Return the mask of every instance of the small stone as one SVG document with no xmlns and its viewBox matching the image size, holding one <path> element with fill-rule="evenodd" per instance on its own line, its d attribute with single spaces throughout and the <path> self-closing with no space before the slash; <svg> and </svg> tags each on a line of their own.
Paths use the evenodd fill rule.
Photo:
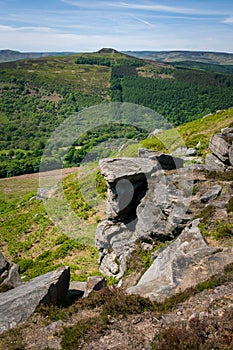
<svg viewBox="0 0 233 350">
<path fill-rule="evenodd" d="M 229 149 L 229 160 L 231 165 L 233 166 L 233 144 Z"/>
<path fill-rule="evenodd" d="M 0 253 L 0 275 L 6 270 L 8 269 L 9 265 L 9 263 L 5 258 L 1 252 Z"/>
<path fill-rule="evenodd" d="M 106 287 L 106 281 L 104 277 L 100 276 L 90 276 L 87 281 L 86 286 L 83 297 L 87 297 L 92 291 L 98 291 Z"/>
<path fill-rule="evenodd" d="M 75 300 L 79 298 L 83 297 L 84 293 L 86 289 L 86 282 L 85 282 L 74 281 L 70 282 L 68 293 L 67 296 L 73 300 Z"/>
<path fill-rule="evenodd" d="M 10 269 L 8 275 L 8 277 L 4 280 L 3 284 L 13 288 L 17 287 L 22 284 L 22 281 L 19 272 L 19 267 L 18 265 L 13 263 L 13 264 Z"/>
<path fill-rule="evenodd" d="M 201 197 L 201 201 L 202 203 L 206 203 L 217 198 L 220 194 L 222 190 L 222 187 L 220 185 L 216 185 L 214 186 L 209 190 Z"/>
<path fill-rule="evenodd" d="M 195 150 L 197 149 L 192 148 L 188 148 L 186 152 L 186 156 L 196 156 L 197 151 Z"/>
</svg>

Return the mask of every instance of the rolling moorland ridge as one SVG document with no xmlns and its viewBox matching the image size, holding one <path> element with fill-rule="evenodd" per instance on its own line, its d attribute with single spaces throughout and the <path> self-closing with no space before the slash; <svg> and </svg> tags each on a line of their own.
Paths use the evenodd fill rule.
<svg viewBox="0 0 233 350">
<path fill-rule="evenodd" d="M 162 153 L 171 152 L 184 159 L 185 169 L 191 169 L 193 184 L 187 222 L 182 223 L 187 230 L 193 220 L 199 219 L 198 228 L 208 243 L 209 247 L 202 247 L 202 251 L 221 254 L 232 248 L 233 221 L 232 194 L 232 169 L 223 172 L 207 171 L 204 166 L 206 155 L 212 152 L 208 142 L 213 134 L 220 134 L 223 128 L 233 128 L 232 91 L 232 76 L 230 72 L 211 71 L 212 68 L 180 67 L 149 60 L 139 60 L 110 49 L 104 49 L 97 53 L 72 55 L 64 57 L 47 57 L 0 64 L 1 84 L 1 120 L 2 124 L 1 165 L 0 247 L 3 254 L 11 264 L 16 263 L 20 269 L 20 276 L 26 281 L 64 266 L 70 266 L 71 281 L 85 282 L 89 277 L 99 275 L 99 250 L 92 245 L 82 243 L 65 235 L 51 219 L 45 209 L 43 198 L 38 195 L 38 165 L 45 145 L 55 127 L 70 115 L 92 105 L 107 102 L 131 102 L 145 105 L 160 111 L 175 127 L 168 125 L 156 135 L 148 137 L 147 127 L 137 128 L 127 125 L 103 125 L 100 130 L 94 129 L 77 140 L 69 150 L 60 144 L 60 155 L 52 154 L 48 156 L 50 162 L 57 159 L 65 154 L 62 187 L 69 205 L 80 220 L 80 230 L 86 230 L 85 235 L 93 240 L 97 227 L 105 218 L 107 184 L 98 167 L 98 160 L 104 157 L 137 157 L 139 147 Z M 108 285 L 99 292 L 92 292 L 87 298 L 67 297 L 59 305 L 39 306 L 27 322 L 0 335 L 0 349 L 6 349 L 149 349 L 231 349 L 233 344 L 232 331 L 232 290 L 233 272 L 231 263 L 216 275 L 208 274 L 204 282 L 159 302 L 126 293 L 126 289 L 132 287 L 153 263 L 160 252 L 175 242 L 181 232 L 177 232 L 174 237 L 168 235 L 165 240 L 144 238 L 137 240 L 128 259 L 124 276 L 119 279 L 113 275 L 105 276 Z M 91 185 L 94 181 L 97 194 L 102 198 L 98 206 L 90 206 L 82 189 L 93 191 Z M 174 201 L 179 190 L 177 179 L 179 172 L 168 170 L 165 176 L 175 183 L 169 185 Z M 95 164 L 82 162 L 92 148 L 97 148 Z M 217 186 L 218 190 L 216 197 L 206 199 L 206 193 Z M 114 139 L 110 147 L 97 149 L 98 143 Z M 175 218 L 170 207 L 165 204 L 166 220 Z M 122 148 L 122 138 L 133 140 Z M 147 211 L 148 217 L 153 217 L 154 213 Z M 107 252 L 110 257 L 113 252 L 110 248 Z"/>
</svg>

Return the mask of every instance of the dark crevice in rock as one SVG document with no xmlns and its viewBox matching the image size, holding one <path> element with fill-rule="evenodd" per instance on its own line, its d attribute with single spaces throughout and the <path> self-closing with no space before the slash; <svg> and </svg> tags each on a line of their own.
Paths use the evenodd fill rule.
<svg viewBox="0 0 233 350">
<path fill-rule="evenodd" d="M 128 224 L 135 220 L 137 216 L 136 211 L 139 204 L 142 199 L 145 195 L 148 189 L 147 179 L 145 174 L 140 174 L 136 177 L 132 178 L 134 177 L 129 178 L 121 179 L 115 183 L 111 184 L 110 188 L 114 196 L 118 206 L 118 217 L 114 221 L 119 222 L 123 222 L 124 224 Z"/>
</svg>

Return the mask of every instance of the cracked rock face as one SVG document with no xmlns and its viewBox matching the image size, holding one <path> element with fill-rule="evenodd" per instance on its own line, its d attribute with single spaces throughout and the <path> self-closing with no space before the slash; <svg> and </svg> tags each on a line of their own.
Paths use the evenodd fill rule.
<svg viewBox="0 0 233 350">
<path fill-rule="evenodd" d="M 221 133 L 215 134 L 210 138 L 209 147 L 212 153 L 207 154 L 205 164 L 207 170 L 212 171 L 223 172 L 227 171 L 232 168 L 233 162 L 233 151 L 232 147 L 233 139 L 233 128 L 226 128 L 221 130 Z"/>
<path fill-rule="evenodd" d="M 107 210 L 107 216 L 105 220 L 98 225 L 96 233 L 96 246 L 101 252 L 99 263 L 100 271 L 108 276 L 113 276 L 117 278 L 121 278 L 126 270 L 126 262 L 127 258 L 134 249 L 135 243 L 138 239 L 151 244 L 155 241 L 163 241 L 174 238 L 182 230 L 189 219 L 187 211 L 193 182 L 185 179 L 185 169 L 179 169 L 180 173 L 179 175 L 161 171 L 161 165 L 158 164 L 158 159 L 146 158 L 120 158 L 118 159 L 104 159 L 100 161 L 100 166 L 101 172 L 106 180 L 108 185 Z"/>
<path fill-rule="evenodd" d="M 144 297 L 148 297 L 153 301 L 161 302 L 167 298 L 190 287 L 193 287 L 206 280 L 211 276 L 223 271 L 225 266 L 233 262 L 233 252 L 232 248 L 226 249 L 222 251 L 218 248 L 208 246 L 200 232 L 198 226 L 199 220 L 197 219 L 184 229 L 180 236 L 176 240 L 166 247 L 160 250 L 154 262 L 141 278 L 136 286 L 127 289 L 128 294 L 138 294 Z"/>
</svg>

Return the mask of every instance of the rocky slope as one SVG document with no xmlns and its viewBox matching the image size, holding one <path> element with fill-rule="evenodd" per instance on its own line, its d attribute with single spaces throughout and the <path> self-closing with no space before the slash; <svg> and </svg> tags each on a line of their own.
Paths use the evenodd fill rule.
<svg viewBox="0 0 233 350">
<path fill-rule="evenodd" d="M 104 288 L 99 292 L 89 294 L 87 284 L 82 291 L 89 295 L 87 299 L 73 295 L 67 298 L 63 306 L 40 307 L 28 320 L 25 324 L 12 331 L 4 332 L 0 337 L 0 348 L 5 349 L 169 349 L 233 349 L 233 309 L 232 294 L 233 272 L 233 218 L 232 185 L 233 173 L 229 160 L 224 173 L 208 172 L 204 167 L 199 165 L 182 168 L 182 162 L 175 158 L 151 153 L 142 152 L 144 158 L 115 159 L 101 161 L 101 170 L 108 183 L 108 198 L 107 219 L 99 225 L 96 236 L 96 243 L 100 251 L 100 268 L 105 274 L 120 280 L 117 287 Z M 84 286 L 72 285 L 73 290 Z M 89 281 L 89 286 L 93 287 L 93 281 Z M 100 290 L 105 284 L 101 282 Z M 230 147 L 232 142 L 229 137 Z"/>
</svg>

